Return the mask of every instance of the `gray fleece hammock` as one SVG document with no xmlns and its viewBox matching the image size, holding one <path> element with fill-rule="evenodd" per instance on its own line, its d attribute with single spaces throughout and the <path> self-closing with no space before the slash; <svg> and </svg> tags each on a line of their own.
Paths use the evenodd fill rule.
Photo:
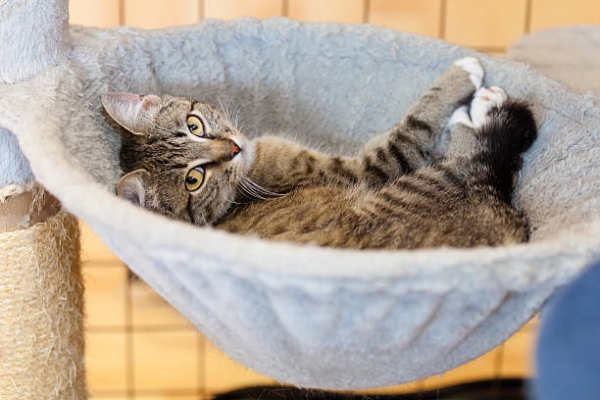
<svg viewBox="0 0 600 400">
<path fill-rule="evenodd" d="M 56 9 L 14 1 L 6 3 L 0 30 L 1 51 L 0 120 L 6 142 L 14 132 L 35 176 L 75 215 L 88 223 L 110 248 L 230 357 L 255 370 L 278 380 L 304 386 L 351 389 L 397 384 L 441 373 L 481 355 L 505 340 L 535 314 L 554 291 L 600 255 L 600 147 L 600 111 L 595 98 L 578 94 L 520 64 L 486 56 L 437 40 L 374 27 L 327 24 L 304 24 L 284 19 L 261 21 L 246 19 L 229 22 L 208 21 L 195 26 L 149 31 L 126 28 L 104 30 L 66 26 L 64 0 L 46 1 Z M 531 243 L 497 248 L 445 249 L 414 251 L 352 251 L 271 242 L 188 225 L 139 209 L 112 195 L 119 175 L 118 158 L 119 139 L 101 116 L 100 95 L 108 91 L 185 95 L 217 104 L 232 105 L 249 136 L 276 129 L 290 133 L 308 143 L 349 153 L 374 134 L 391 128 L 423 91 L 449 64 L 468 54 L 480 58 L 486 72 L 485 85 L 501 85 L 512 96 L 531 101 L 540 127 L 539 138 L 527 155 L 514 202 L 527 213 L 533 228 Z M 48 65 L 31 73 L 22 59 Z M 28 10 L 11 14 L 10 6 Z"/>
</svg>

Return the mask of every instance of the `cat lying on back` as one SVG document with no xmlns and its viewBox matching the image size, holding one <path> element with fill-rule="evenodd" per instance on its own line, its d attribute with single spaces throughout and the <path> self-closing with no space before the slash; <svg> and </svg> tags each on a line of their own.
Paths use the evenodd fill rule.
<svg viewBox="0 0 600 400">
<path fill-rule="evenodd" d="M 215 109 L 204 103 L 182 98 L 112 93 L 104 96 L 102 102 L 108 114 L 128 132 L 122 138 L 121 165 L 125 173 L 116 186 L 117 194 L 135 204 L 170 217 L 203 226 L 209 225 L 232 232 L 256 234 L 262 238 L 347 248 L 374 248 L 407 249 L 443 246 L 466 247 L 485 245 L 492 246 L 522 242 L 529 236 L 525 217 L 511 206 L 514 178 L 521 165 L 521 153 L 528 149 L 537 136 L 534 118 L 525 104 L 509 100 L 501 88 L 482 88 L 483 69 L 475 58 L 465 58 L 450 66 L 420 98 L 396 128 L 367 141 L 356 157 L 330 156 L 276 136 L 263 136 L 251 141 L 245 137 Z M 447 132 L 448 138 L 444 158 L 435 157 Z M 286 194 L 266 199 L 259 198 L 266 193 Z"/>
</svg>

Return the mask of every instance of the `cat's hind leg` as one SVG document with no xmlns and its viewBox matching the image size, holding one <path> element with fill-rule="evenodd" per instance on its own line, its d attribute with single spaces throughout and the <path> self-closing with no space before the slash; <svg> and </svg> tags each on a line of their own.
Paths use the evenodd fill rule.
<svg viewBox="0 0 600 400">
<path fill-rule="evenodd" d="M 500 87 L 478 89 L 469 107 L 463 106 L 456 110 L 449 122 L 450 141 L 444 164 L 451 166 L 465 176 L 465 182 L 470 189 L 487 191 L 491 189 L 502 199 L 509 202 L 514 184 L 514 178 L 521 166 L 521 153 L 529 148 L 537 136 L 535 121 L 531 112 L 526 104 L 508 99 L 507 95 Z"/>
<path fill-rule="evenodd" d="M 443 72 L 420 97 L 397 126 L 393 130 L 377 136 L 370 140 L 361 150 L 359 157 L 361 161 L 365 179 L 370 186 L 380 186 L 390 182 L 401 176 L 431 164 L 439 158 L 438 152 L 439 142 L 446 124 L 454 111 L 460 106 L 469 102 L 476 90 L 480 88 L 484 76 L 484 72 L 478 60 L 472 57 L 468 57 L 457 61 Z"/>
<path fill-rule="evenodd" d="M 495 107 L 500 107 L 507 100 L 507 96 L 501 88 L 497 87 L 492 87 L 488 88 L 482 87 L 475 94 L 470 104 L 460 106 L 452 115 L 448 123 L 447 130 L 450 137 L 446 157 L 448 159 L 469 157 L 471 155 L 479 151 L 480 144 L 478 130 L 487 123 L 491 121 L 491 110 Z"/>
</svg>

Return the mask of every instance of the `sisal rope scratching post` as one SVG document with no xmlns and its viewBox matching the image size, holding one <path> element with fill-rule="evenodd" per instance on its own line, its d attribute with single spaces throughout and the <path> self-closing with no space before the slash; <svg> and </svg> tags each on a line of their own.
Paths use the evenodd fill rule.
<svg viewBox="0 0 600 400">
<path fill-rule="evenodd" d="M 28 191 L 17 185 L 12 185 L 0 190 L 0 400 L 44 399 L 59 400 L 87 399 L 83 358 L 84 345 L 83 324 L 83 289 L 79 259 L 79 233 L 76 219 L 62 210 L 57 200 L 37 186 Z"/>
<path fill-rule="evenodd" d="M 76 219 L 62 210 L 59 202 L 34 183 L 34 178 L 13 134 L 6 127 L 0 126 L 0 400 L 81 400 L 87 398 L 84 362 L 83 305 L 83 292 L 79 256 L 79 233 Z M 28 1 L 14 0 L 0 1 L 0 86 L 22 82 L 64 61 L 70 49 L 68 29 L 68 0 Z"/>
</svg>

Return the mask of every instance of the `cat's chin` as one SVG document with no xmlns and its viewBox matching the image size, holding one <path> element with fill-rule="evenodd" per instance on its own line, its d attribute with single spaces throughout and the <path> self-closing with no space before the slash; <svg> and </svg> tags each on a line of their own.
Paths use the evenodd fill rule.
<svg viewBox="0 0 600 400">
<path fill-rule="evenodd" d="M 240 153 L 232 160 L 232 162 L 241 164 L 244 174 L 247 174 L 251 167 L 254 161 L 255 157 L 255 147 L 254 142 L 244 138 L 238 142 L 242 143 L 240 147 L 242 149 Z"/>
</svg>

